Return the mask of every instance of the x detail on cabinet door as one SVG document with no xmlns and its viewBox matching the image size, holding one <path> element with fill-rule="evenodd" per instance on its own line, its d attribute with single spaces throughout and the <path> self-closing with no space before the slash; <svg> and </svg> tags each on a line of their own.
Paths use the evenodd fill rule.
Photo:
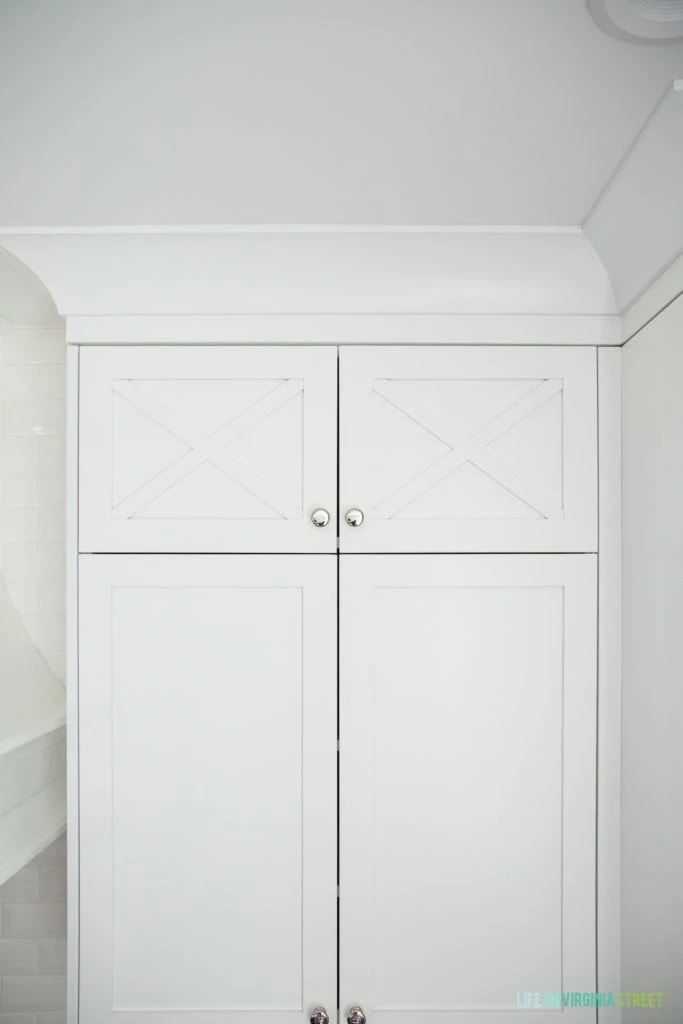
<svg viewBox="0 0 683 1024">
<path fill-rule="evenodd" d="M 595 349 L 559 347 L 372 347 L 341 347 L 340 358 L 340 526 L 342 552 L 453 552 L 594 551 L 597 543 L 597 410 Z"/>
<path fill-rule="evenodd" d="M 293 346 L 147 347 L 85 347 L 80 359 L 80 550 L 108 552 L 332 552 L 336 551 L 337 353 L 335 348 Z"/>
<path fill-rule="evenodd" d="M 84 555 L 80 559 L 80 1024 L 306 1024 L 315 1006 L 336 1007 L 337 850 L 336 559 L 303 555 L 206 556 Z"/>
<path fill-rule="evenodd" d="M 553 1024 L 558 1009 L 520 1009 L 516 993 L 595 992 L 596 557 L 585 555 L 433 556 L 403 555 L 340 558 L 340 975 L 342 1017 L 356 1004 L 373 1024 L 496 1024 L 509 1017 L 519 1024 Z M 595 1022 L 595 1008 L 566 1009 L 573 1019 Z"/>
</svg>

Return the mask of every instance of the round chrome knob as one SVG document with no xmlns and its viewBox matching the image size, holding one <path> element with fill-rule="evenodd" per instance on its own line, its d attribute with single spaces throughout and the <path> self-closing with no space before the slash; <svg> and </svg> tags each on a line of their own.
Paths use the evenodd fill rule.
<svg viewBox="0 0 683 1024">
<path fill-rule="evenodd" d="M 330 514 L 325 508 L 316 508 L 311 515 L 311 522 L 318 528 L 327 526 L 330 521 Z"/>
<path fill-rule="evenodd" d="M 361 1007 L 359 1006 L 352 1006 L 348 1012 L 347 1017 L 347 1024 L 366 1024 L 366 1017 Z"/>
<path fill-rule="evenodd" d="M 318 1006 L 312 1011 L 309 1020 L 311 1024 L 329 1024 L 329 1016 L 324 1007 Z"/>
<path fill-rule="evenodd" d="M 350 508 L 345 514 L 345 520 L 348 525 L 354 527 L 360 527 L 364 520 L 364 515 L 361 509 L 355 508 Z M 357 1024 L 362 1024 L 362 1022 L 357 1022 Z"/>
</svg>

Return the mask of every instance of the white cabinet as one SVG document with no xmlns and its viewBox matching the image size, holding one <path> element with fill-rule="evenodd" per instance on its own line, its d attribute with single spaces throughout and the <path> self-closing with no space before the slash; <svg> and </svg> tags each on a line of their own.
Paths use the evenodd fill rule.
<svg viewBox="0 0 683 1024">
<path fill-rule="evenodd" d="M 337 351 L 330 347 L 96 347 L 81 353 L 80 444 L 80 550 L 95 552 L 332 552 L 336 551 L 337 461 L 339 448 L 341 552 L 453 552 L 594 551 L 597 543 L 597 413 L 595 349 L 555 347 L 343 347 L 340 352 L 339 438 L 337 434 Z M 348 526 L 344 515 L 353 508 L 362 512 L 361 526 Z M 318 529 L 310 519 L 317 509 L 326 513 L 326 526 Z"/>
<path fill-rule="evenodd" d="M 558 1010 L 518 1009 L 517 992 L 595 991 L 595 816 L 596 556 L 353 556 L 342 560 L 340 589 L 341 843 L 340 961 L 341 1006 L 359 1002 L 370 1020 L 393 1024 L 429 1024 L 437 1013 L 443 1024 L 496 1024 L 507 1011 L 515 1011 L 516 1022 L 551 1022 Z M 595 1010 L 578 1010 L 579 1019 L 595 1020 Z"/>
<path fill-rule="evenodd" d="M 340 349 L 340 472 L 341 550 L 348 552 L 460 552 L 595 551 L 597 544 L 597 418 L 595 349 L 554 347 L 481 347 L 377 346 Z M 361 527 L 348 527 L 343 514 L 357 507 L 364 515 Z"/>
<path fill-rule="evenodd" d="M 509 1011 L 519 1023 L 551 1024 L 557 1011 L 519 1009 L 516 993 L 596 990 L 596 598 L 597 445 L 595 349 L 564 348 L 283 347 L 94 347 L 80 352 L 80 563 L 79 685 L 80 937 L 80 1024 L 305 1024 L 316 1006 L 325 1007 L 331 1023 L 358 1005 L 373 1024 L 495 1024 Z M 594 1020 L 595 1010 L 577 1008 L 577 1019 Z"/>
<path fill-rule="evenodd" d="M 80 452 L 80 551 L 101 552 L 245 552 L 336 551 L 337 354 L 334 349 L 319 347 L 136 347 L 85 348 L 81 354 L 79 448 Z M 325 529 L 315 528 L 310 517 L 316 508 L 326 509 L 331 519 Z"/>
<path fill-rule="evenodd" d="M 82 556 L 80 567 L 80 1018 L 83 1024 L 161 1024 L 172 1018 L 180 1024 L 300 1024 L 313 1004 L 336 1004 L 336 567 L 333 558 L 294 556 Z"/>
</svg>

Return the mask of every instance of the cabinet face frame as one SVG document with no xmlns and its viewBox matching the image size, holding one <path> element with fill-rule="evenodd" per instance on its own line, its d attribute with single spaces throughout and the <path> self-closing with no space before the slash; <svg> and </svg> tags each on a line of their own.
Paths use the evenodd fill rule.
<svg viewBox="0 0 683 1024">
<path fill-rule="evenodd" d="M 81 552 L 272 552 L 333 553 L 336 549 L 337 353 L 327 346 L 107 346 L 86 348 L 81 352 L 79 540 Z M 310 516 L 317 507 L 327 509 L 330 519 L 324 529 L 314 526 Z M 230 404 L 230 420 L 221 413 L 221 400 Z M 239 513 L 239 517 L 227 517 L 228 509 Z"/>
<path fill-rule="evenodd" d="M 621 474 L 622 436 L 622 348 L 597 350 L 599 397 L 599 526 L 598 689 L 597 898 L 597 958 L 598 990 L 618 992 L 622 989 L 621 966 L 621 688 L 622 666 L 622 482 Z M 620 1024 L 622 1013 L 619 1007 L 604 1007 L 597 1010 L 599 1024 Z"/>
<path fill-rule="evenodd" d="M 78 628 L 79 594 L 78 560 L 79 424 L 80 348 L 67 345 L 66 390 L 67 401 L 66 446 L 66 691 L 67 737 L 67 970 L 66 1015 L 68 1024 L 79 1024 L 80 948 L 80 844 L 79 704 L 79 632 Z"/>
<path fill-rule="evenodd" d="M 80 555 L 80 825 L 81 959 L 79 1000 L 85 1023 L 122 1020 L 132 1024 L 162 1024 L 170 1014 L 181 1024 L 304 1024 L 314 1006 L 336 1004 L 337 850 L 336 559 L 323 556 L 291 555 L 248 556 Z M 162 804 L 172 799 L 165 779 L 175 777 L 180 787 L 180 808 L 194 806 L 203 788 L 216 796 L 206 833 L 215 836 L 216 850 L 205 849 L 216 887 L 209 899 L 202 877 L 202 855 L 187 864 L 198 899 L 207 900 L 206 935 L 223 927 L 209 907 L 220 895 L 220 851 L 242 865 L 249 902 L 245 906 L 238 878 L 224 897 L 244 927 L 240 932 L 226 930 L 226 947 L 259 943 L 255 922 L 272 912 L 273 943 L 287 925 L 301 943 L 301 965 L 294 965 L 295 949 L 287 949 L 288 969 L 273 970 L 275 993 L 288 990 L 288 1005 L 279 1008 L 264 976 L 264 1004 L 228 1007 L 213 1005 L 163 1004 L 164 955 L 149 941 L 147 971 L 138 970 L 122 940 L 131 933 L 138 903 L 127 892 L 147 892 L 148 872 L 134 866 L 159 859 L 160 879 L 141 902 L 139 928 L 152 929 L 153 909 L 161 899 L 167 918 L 175 912 L 172 893 L 187 850 L 194 849 L 195 839 L 171 820 L 166 831 L 177 835 L 181 853 L 158 845 L 154 830 L 155 806 L 148 806 L 149 826 L 142 834 L 136 824 L 143 807 L 115 797 L 130 792 L 138 773 L 134 759 L 139 758 L 139 793 L 159 793 Z M 235 759 L 225 781 L 218 760 L 223 725 L 241 759 L 266 803 L 279 781 L 282 794 L 297 793 L 291 809 L 285 799 L 279 803 L 281 848 L 295 874 L 282 879 L 262 867 L 279 852 L 260 840 L 262 810 L 242 801 Z M 186 647 L 186 659 L 206 667 L 207 691 L 178 688 L 189 680 L 180 662 L 177 674 L 154 673 L 153 663 L 162 645 L 146 637 L 189 609 L 188 634 L 206 638 L 205 655 Z M 280 735 L 271 734 L 273 753 L 267 751 L 269 735 L 240 734 L 240 693 L 228 685 L 251 685 L 260 692 L 243 701 L 251 721 L 261 720 L 260 699 L 291 702 L 281 688 L 296 686 L 300 708 L 283 715 Z M 235 638 L 236 660 L 231 664 L 227 646 L 223 670 L 217 616 L 224 604 L 239 614 L 246 601 L 244 639 Z M 203 758 L 175 745 L 164 735 L 164 696 L 170 684 L 176 692 L 166 712 L 168 737 L 191 728 L 194 739 L 203 721 L 208 732 Z M 269 624 L 283 636 L 281 678 L 277 651 L 263 653 L 256 676 L 250 676 L 254 634 Z M 233 812 L 246 815 L 250 848 L 230 840 L 229 820 L 218 803 L 224 792 Z M 177 960 L 185 943 L 204 962 L 195 932 L 202 926 L 201 910 L 194 929 L 184 936 L 185 921 L 178 921 L 180 937 L 173 954 Z M 134 850 L 130 879 L 117 881 L 115 849 Z M 283 764 L 281 775 L 267 774 L 299 735 L 299 765 Z M 132 683 L 114 673 L 142 651 L 142 667 Z M 161 592 L 164 615 L 155 623 L 153 606 L 146 624 L 144 608 Z M 298 914 L 283 914 L 283 908 L 294 900 L 293 883 L 302 886 Z M 179 969 L 170 988 L 180 993 L 194 988 Z M 159 722 L 147 752 L 144 723 Z M 218 991 L 215 943 L 208 976 Z M 150 697 L 138 704 L 139 686 L 149 682 Z M 204 760 L 204 773 L 195 779 L 192 766 Z M 288 820 L 298 807 L 301 823 Z M 138 705 L 142 726 L 132 722 Z M 253 992 L 255 971 L 244 991 Z M 241 976 L 232 987 L 242 992 Z"/>
<path fill-rule="evenodd" d="M 562 347 L 446 346 L 344 346 L 340 352 L 340 544 L 341 553 L 420 552 L 588 552 L 597 550 L 597 399 L 595 349 Z M 361 528 L 348 527 L 343 516 L 349 508 L 360 508 L 365 515 Z M 459 389 L 460 398 L 443 393 L 444 386 Z M 415 457 L 408 461 L 401 453 L 414 445 Z"/>
</svg>

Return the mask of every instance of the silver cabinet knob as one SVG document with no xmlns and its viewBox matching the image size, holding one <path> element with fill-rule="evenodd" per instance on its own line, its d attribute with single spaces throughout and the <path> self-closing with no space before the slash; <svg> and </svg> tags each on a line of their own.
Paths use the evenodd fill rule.
<svg viewBox="0 0 683 1024">
<path fill-rule="evenodd" d="M 364 513 L 359 508 L 350 508 L 345 514 L 345 520 L 348 525 L 354 527 L 360 527 L 364 520 Z M 358 1022 L 358 1024 L 362 1024 L 362 1022 Z"/>
<path fill-rule="evenodd" d="M 330 514 L 325 508 L 316 508 L 311 514 L 311 522 L 318 528 L 327 526 L 330 521 Z"/>
<path fill-rule="evenodd" d="M 324 1007 L 318 1006 L 313 1009 L 309 1018 L 310 1024 L 329 1024 L 329 1016 Z"/>
<path fill-rule="evenodd" d="M 359 1006 L 352 1006 L 349 1010 L 347 1016 L 347 1024 L 366 1024 L 366 1017 L 361 1007 Z"/>
</svg>

